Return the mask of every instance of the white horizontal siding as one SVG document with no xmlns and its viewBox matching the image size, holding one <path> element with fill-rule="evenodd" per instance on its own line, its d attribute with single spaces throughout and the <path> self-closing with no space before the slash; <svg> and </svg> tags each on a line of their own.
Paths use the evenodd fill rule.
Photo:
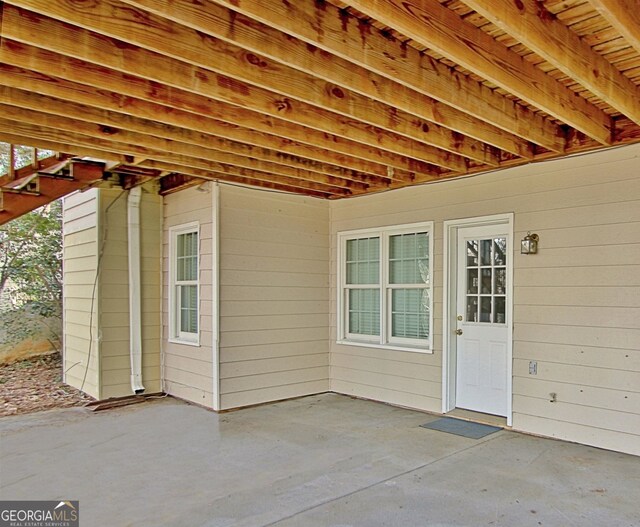
<svg viewBox="0 0 640 527">
<path fill-rule="evenodd" d="M 213 309 L 212 305 L 213 293 L 212 289 L 213 247 L 213 207 L 212 192 L 202 192 L 195 188 L 190 188 L 164 197 L 164 226 L 162 248 L 162 305 L 164 390 L 173 395 L 210 408 L 214 406 L 213 393 L 213 346 L 212 321 Z M 200 346 L 192 346 L 168 341 L 169 329 L 168 301 L 169 293 L 169 228 L 190 222 L 198 222 L 200 227 L 199 251 L 200 261 L 199 275 L 200 285 L 199 312 Z"/>
<path fill-rule="evenodd" d="M 426 355 L 331 344 L 331 390 L 439 412 L 442 346 L 443 220 L 514 212 L 516 244 L 529 230 L 540 235 L 539 254 L 523 257 L 514 246 L 514 365 L 513 428 L 638 454 L 640 450 L 640 198 L 640 146 L 634 146 L 511 169 L 460 180 L 331 203 L 332 262 L 331 267 L 332 339 L 335 339 L 335 243 L 337 231 L 424 221 L 435 221 L 434 355 Z M 538 360 L 538 375 L 528 374 L 530 360 Z M 556 393 L 556 402 L 551 402 L 551 393 Z"/>
<path fill-rule="evenodd" d="M 93 189 L 84 193 L 76 193 L 66 198 L 63 219 L 64 228 L 65 368 L 70 367 L 66 381 L 99 399 L 132 394 L 130 382 L 128 257 L 127 238 L 127 200 L 121 189 Z M 144 187 L 141 205 L 142 251 L 145 256 L 141 259 L 142 287 L 143 384 L 148 393 L 160 391 L 160 277 L 161 200 L 152 186 Z M 90 326 L 94 345 L 86 381 L 82 367 L 88 357 Z M 95 277 L 99 264 L 100 276 Z"/>
<path fill-rule="evenodd" d="M 97 221 L 96 211 L 98 198 L 98 189 L 93 188 L 82 192 L 78 191 L 63 198 L 63 210 L 64 210 L 62 222 L 63 226 L 63 235 L 69 235 L 94 228 L 96 227 Z"/>
<path fill-rule="evenodd" d="M 100 367 L 98 343 L 98 318 L 99 308 L 97 298 L 93 299 L 95 292 L 97 297 L 97 270 L 99 235 L 97 225 L 98 189 L 92 189 L 85 192 L 76 192 L 64 198 L 62 219 L 63 227 L 63 361 L 64 380 L 68 384 L 83 391 L 96 398 L 100 398 L 99 371 Z"/>
<path fill-rule="evenodd" d="M 101 265 L 100 287 L 101 367 L 101 384 L 104 398 L 132 395 L 129 329 L 129 290 L 127 212 L 127 195 L 122 195 L 122 189 L 102 189 L 101 194 L 102 215 L 100 219 L 106 226 L 106 237 Z M 141 271 L 142 323 L 142 380 L 146 393 L 161 392 L 160 343 L 161 332 L 160 321 L 161 294 L 160 283 L 161 199 L 153 185 L 143 186 L 140 207 L 141 248 Z"/>
<path fill-rule="evenodd" d="M 328 346 L 329 230 L 328 204 L 311 199 L 222 186 L 220 200 L 220 386 L 221 408 L 225 409 L 325 391 L 329 388 Z"/>
</svg>

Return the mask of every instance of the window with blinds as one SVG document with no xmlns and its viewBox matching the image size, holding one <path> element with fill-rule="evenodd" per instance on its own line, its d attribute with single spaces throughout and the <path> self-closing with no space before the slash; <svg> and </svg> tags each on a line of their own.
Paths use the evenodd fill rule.
<svg viewBox="0 0 640 527">
<path fill-rule="evenodd" d="M 170 324 L 171 340 L 191 344 L 197 344 L 199 339 L 199 283 L 198 278 L 199 272 L 198 265 L 199 231 L 197 223 L 171 228 L 171 248 L 170 275 L 171 279 L 170 292 Z"/>
<path fill-rule="evenodd" d="M 339 233 L 340 260 L 339 267 L 339 342 L 425 351 L 431 350 L 432 292 L 432 273 L 431 264 L 432 242 L 432 222 L 397 227 Z"/>
</svg>

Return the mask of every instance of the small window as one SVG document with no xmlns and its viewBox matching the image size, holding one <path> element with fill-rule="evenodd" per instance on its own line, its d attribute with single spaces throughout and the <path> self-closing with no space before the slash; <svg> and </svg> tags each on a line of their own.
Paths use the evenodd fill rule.
<svg viewBox="0 0 640 527">
<path fill-rule="evenodd" d="M 199 232 L 197 223 L 171 228 L 171 259 L 169 272 L 171 280 L 170 301 L 170 340 L 197 345 L 199 341 Z"/>
<path fill-rule="evenodd" d="M 431 259 L 432 247 L 432 222 L 389 228 L 339 233 L 340 258 L 339 267 L 339 341 L 348 344 L 369 345 L 416 351 L 431 351 L 432 273 Z"/>
</svg>

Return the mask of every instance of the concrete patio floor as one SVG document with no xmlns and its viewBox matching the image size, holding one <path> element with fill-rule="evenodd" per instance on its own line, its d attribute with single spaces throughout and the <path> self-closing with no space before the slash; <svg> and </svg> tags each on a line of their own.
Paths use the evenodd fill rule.
<svg viewBox="0 0 640 527">
<path fill-rule="evenodd" d="M 578 445 L 501 431 L 478 441 L 418 427 L 436 416 L 332 394 L 323 394 L 219 415 L 170 398 L 94 414 L 84 409 L 59 410 L 0 420 L 0 499 L 80 500 L 80 526 L 93 526 L 379 526 L 448 525 L 624 527 L 640 526 L 640 458 Z"/>
</svg>

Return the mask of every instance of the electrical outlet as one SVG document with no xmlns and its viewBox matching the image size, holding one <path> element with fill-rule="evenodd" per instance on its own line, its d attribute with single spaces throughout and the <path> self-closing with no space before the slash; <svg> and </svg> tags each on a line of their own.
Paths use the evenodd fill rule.
<svg viewBox="0 0 640 527">
<path fill-rule="evenodd" d="M 529 374 L 532 375 L 537 375 L 537 361 L 530 361 L 529 364 Z"/>
</svg>

